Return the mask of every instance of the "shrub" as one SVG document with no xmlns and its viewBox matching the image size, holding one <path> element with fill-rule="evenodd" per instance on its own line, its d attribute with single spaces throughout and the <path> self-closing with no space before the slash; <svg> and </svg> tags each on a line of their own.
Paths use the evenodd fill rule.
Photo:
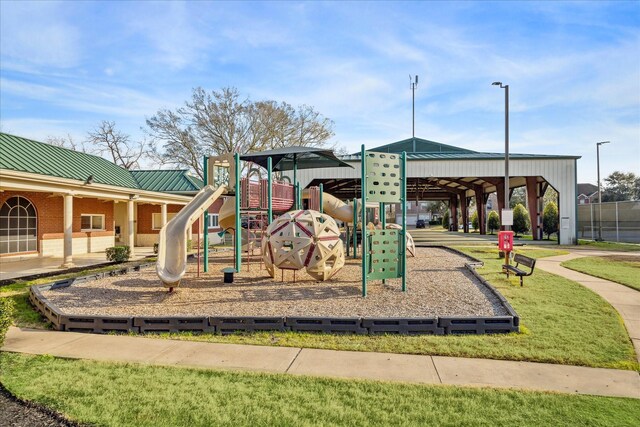
<svg viewBox="0 0 640 427">
<path fill-rule="evenodd" d="M 442 224 L 443 228 L 448 229 L 449 227 L 450 218 L 450 214 L 448 210 L 446 210 L 443 217 L 442 222 Z"/>
<path fill-rule="evenodd" d="M 2 347 L 7 330 L 11 326 L 15 310 L 13 300 L 9 298 L 0 298 L 0 347 Z"/>
<path fill-rule="evenodd" d="M 528 213 L 525 207 L 521 204 L 517 204 L 513 211 L 513 224 L 512 229 L 517 237 L 519 233 L 520 234 L 524 234 L 528 232 L 530 228 L 530 222 Z"/>
<path fill-rule="evenodd" d="M 471 221 L 472 227 L 476 232 L 479 228 L 479 223 L 478 214 L 476 210 L 471 216 Z"/>
<path fill-rule="evenodd" d="M 111 247 L 106 249 L 106 256 L 109 261 L 120 263 L 125 262 L 129 260 L 131 254 L 130 247 L 126 245 L 119 246 Z"/>
<path fill-rule="evenodd" d="M 549 202 L 545 207 L 543 213 L 543 233 L 547 234 L 547 239 L 549 239 L 551 234 L 558 233 L 559 221 L 559 215 L 557 205 L 553 202 Z"/>
<path fill-rule="evenodd" d="M 495 211 L 493 210 L 489 213 L 488 218 L 488 226 L 489 232 L 493 234 L 495 231 L 500 229 L 500 219 L 499 214 Z"/>
</svg>

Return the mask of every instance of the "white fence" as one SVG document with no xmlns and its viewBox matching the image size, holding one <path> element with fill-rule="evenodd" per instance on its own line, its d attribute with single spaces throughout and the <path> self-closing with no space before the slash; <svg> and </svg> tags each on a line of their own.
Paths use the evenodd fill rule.
<svg viewBox="0 0 640 427">
<path fill-rule="evenodd" d="M 601 240 L 615 242 L 640 243 L 640 201 L 625 201 L 623 202 L 608 202 L 600 204 L 596 203 L 578 205 L 578 238 L 582 239 Z"/>
</svg>

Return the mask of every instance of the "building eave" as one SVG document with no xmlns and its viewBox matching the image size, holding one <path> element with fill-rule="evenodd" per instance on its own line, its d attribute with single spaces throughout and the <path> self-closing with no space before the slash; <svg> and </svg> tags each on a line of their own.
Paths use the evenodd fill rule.
<svg viewBox="0 0 640 427">
<path fill-rule="evenodd" d="M 89 184 L 82 181 L 6 169 L 0 169 L 0 190 L 4 191 L 11 190 L 24 191 L 47 192 L 63 194 L 71 194 L 77 197 L 92 197 L 120 201 L 135 200 L 142 203 L 162 204 L 167 203 L 185 205 L 193 198 L 185 195 L 171 194 L 95 183 Z"/>
</svg>

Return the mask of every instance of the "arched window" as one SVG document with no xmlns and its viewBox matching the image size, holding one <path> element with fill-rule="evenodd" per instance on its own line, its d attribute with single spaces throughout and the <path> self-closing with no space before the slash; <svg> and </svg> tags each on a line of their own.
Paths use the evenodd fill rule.
<svg viewBox="0 0 640 427">
<path fill-rule="evenodd" d="M 0 208 L 0 254 L 4 254 L 37 251 L 37 217 L 36 210 L 32 203 L 26 198 L 19 196 L 15 196 L 6 200 Z"/>
</svg>

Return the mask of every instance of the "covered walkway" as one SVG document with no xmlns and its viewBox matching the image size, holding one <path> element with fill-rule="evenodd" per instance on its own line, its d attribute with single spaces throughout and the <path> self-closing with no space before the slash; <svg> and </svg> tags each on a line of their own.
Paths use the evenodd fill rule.
<svg viewBox="0 0 640 427">
<path fill-rule="evenodd" d="M 43 274 L 62 274 L 69 269 L 61 267 L 64 257 L 45 257 L 29 258 L 18 261 L 12 260 L 3 260 L 0 263 L 0 281 Z M 95 252 L 86 254 L 74 255 L 74 269 L 79 268 L 87 268 L 109 263 L 104 252 Z M 133 261 L 145 258 L 154 255 L 152 247 L 136 247 L 135 255 L 129 260 Z"/>
</svg>

